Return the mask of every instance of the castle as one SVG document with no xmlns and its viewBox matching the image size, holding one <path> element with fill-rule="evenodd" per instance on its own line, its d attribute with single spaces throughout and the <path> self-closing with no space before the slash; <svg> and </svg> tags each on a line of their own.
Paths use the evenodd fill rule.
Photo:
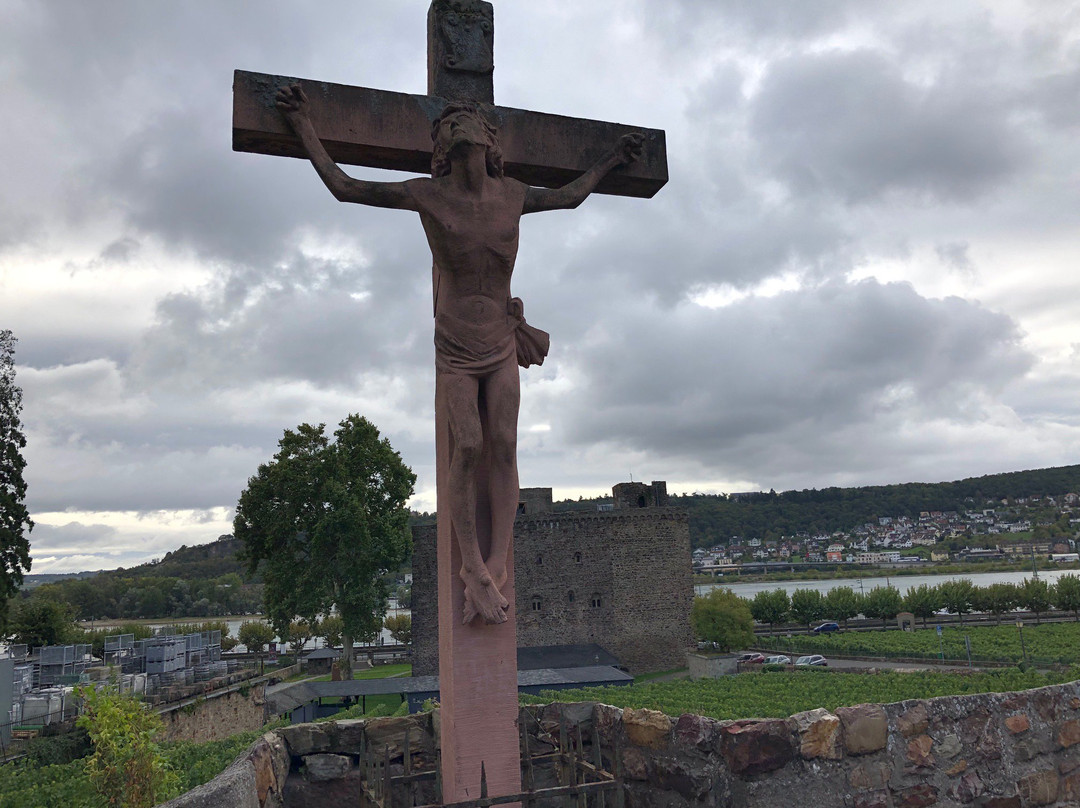
<svg viewBox="0 0 1080 808">
<path fill-rule="evenodd" d="M 689 616 L 693 596 L 688 518 L 686 511 L 669 506 L 665 481 L 650 483 L 622 483 L 613 487 L 614 503 L 593 511 L 553 511 L 551 488 L 521 488 L 514 538 L 518 647 L 598 644 L 634 673 L 681 668 L 692 639 Z M 412 610 L 413 676 L 438 674 L 438 635 L 435 525 L 414 527 Z"/>
</svg>

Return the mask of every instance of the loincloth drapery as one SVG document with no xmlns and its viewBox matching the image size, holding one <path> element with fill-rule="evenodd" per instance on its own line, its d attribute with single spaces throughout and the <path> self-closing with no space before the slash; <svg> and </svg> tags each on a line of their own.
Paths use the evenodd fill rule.
<svg viewBox="0 0 1080 808">
<path fill-rule="evenodd" d="M 523 315 L 523 304 L 519 297 L 507 301 L 507 316 L 503 319 L 481 324 L 472 323 L 442 312 L 435 314 L 435 331 L 436 367 L 439 372 L 485 375 L 497 369 L 514 358 L 521 367 L 542 364 L 549 350 L 550 337 L 548 333 L 527 324 Z"/>
</svg>

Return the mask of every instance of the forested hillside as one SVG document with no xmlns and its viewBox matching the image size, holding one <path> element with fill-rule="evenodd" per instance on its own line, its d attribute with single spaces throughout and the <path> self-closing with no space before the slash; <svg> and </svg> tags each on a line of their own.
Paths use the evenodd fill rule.
<svg viewBox="0 0 1080 808">
<path fill-rule="evenodd" d="M 258 578 L 247 579 L 245 566 L 237 556 L 240 542 L 225 534 L 209 544 L 181 548 L 166 554 L 163 559 L 134 567 L 103 571 L 91 578 L 62 580 L 40 585 L 33 590 L 33 597 L 62 602 L 69 606 L 73 617 L 84 620 L 108 618 L 158 618 L 218 616 L 257 612 L 262 610 L 262 586 Z"/>
<path fill-rule="evenodd" d="M 960 511 L 985 508 L 987 501 L 1061 495 L 1080 491 L 1080 465 L 993 475 L 937 484 L 915 483 L 882 486 L 759 493 L 730 498 L 722 495 L 673 495 L 670 504 L 688 509 L 692 546 L 705 547 L 739 538 L 774 538 L 802 533 L 817 534 L 850 529 L 883 516 L 917 516 L 923 511 Z M 262 587 L 258 579 L 248 579 L 245 566 L 237 556 L 239 541 L 224 535 L 213 543 L 174 550 L 159 561 L 127 569 L 105 571 L 84 580 L 73 579 L 44 584 L 33 590 L 33 596 L 68 603 L 77 618 L 90 619 L 129 617 L 157 618 L 225 615 L 261 610 Z M 556 511 L 594 510 L 598 504 L 612 502 L 610 497 L 556 502 Z M 413 514 L 413 523 L 431 522 L 434 514 Z"/>
<path fill-rule="evenodd" d="M 736 499 L 720 495 L 695 494 L 671 497 L 671 504 L 688 509 L 690 516 L 691 543 L 695 547 L 707 547 L 736 538 L 773 538 L 800 533 L 818 534 L 850 529 L 883 516 L 909 516 L 916 519 L 921 511 L 960 511 L 982 507 L 988 499 L 1011 499 L 1080 492 L 1080 465 L 999 474 L 941 483 L 912 483 L 854 488 L 830 488 L 742 495 Z M 590 500 L 557 502 L 556 509 L 565 510 L 595 507 L 598 503 L 612 501 L 607 497 Z"/>
</svg>

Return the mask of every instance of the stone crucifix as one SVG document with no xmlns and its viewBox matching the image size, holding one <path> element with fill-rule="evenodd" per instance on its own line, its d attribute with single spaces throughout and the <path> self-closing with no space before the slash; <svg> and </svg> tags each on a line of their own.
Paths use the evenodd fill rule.
<svg viewBox="0 0 1080 808">
<path fill-rule="evenodd" d="M 520 366 L 543 363 L 549 336 L 525 322 L 522 303 L 510 291 L 521 214 L 576 207 L 593 191 L 643 197 L 652 197 L 667 180 L 664 132 L 493 106 L 493 8 L 480 0 L 434 0 L 428 14 L 428 96 L 419 96 L 237 71 L 234 80 L 234 150 L 308 158 L 337 200 L 418 212 L 432 254 L 435 316 L 437 504 L 442 783 L 445 802 L 478 798 L 483 764 L 491 797 L 520 791 L 517 715 L 516 635 L 514 617 L 513 526 L 518 500 L 516 445 Z M 351 178 L 337 167 L 338 162 L 432 174 L 403 182 L 372 182 Z"/>
</svg>

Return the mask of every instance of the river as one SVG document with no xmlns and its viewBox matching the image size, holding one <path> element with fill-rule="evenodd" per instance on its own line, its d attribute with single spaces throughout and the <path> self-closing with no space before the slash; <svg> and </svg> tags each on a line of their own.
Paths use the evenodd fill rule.
<svg viewBox="0 0 1080 808">
<path fill-rule="evenodd" d="M 789 595 L 797 589 L 821 591 L 822 595 L 837 587 L 850 587 L 857 592 L 870 590 L 876 587 L 892 585 L 903 595 L 910 589 L 926 584 L 933 586 L 948 580 L 967 579 L 980 588 L 996 583 L 1011 583 L 1018 584 L 1031 577 L 1031 572 L 1012 571 L 983 573 L 887 576 L 868 578 L 787 581 L 770 581 L 747 583 L 730 583 L 722 581 L 716 584 L 695 584 L 695 594 L 702 595 L 717 587 L 727 588 L 743 598 L 752 599 L 758 592 L 784 589 Z M 1039 578 L 1053 584 L 1064 574 L 1077 574 L 1075 570 L 1049 570 L 1039 570 Z"/>
<path fill-rule="evenodd" d="M 120 634 L 131 630 L 130 626 L 135 622 L 155 630 L 165 627 L 179 627 L 182 631 L 185 624 L 199 624 L 205 622 L 225 622 L 230 636 L 237 638 L 241 623 L 250 621 L 267 622 L 263 615 L 252 615 L 243 618 L 231 617 L 212 617 L 165 619 L 150 619 L 134 621 L 114 622 L 108 621 L 84 622 L 79 625 L 85 628 L 110 629 L 113 634 Z M 383 628 L 374 643 L 379 645 L 395 643 L 388 630 Z M 411 615 L 409 610 L 397 607 L 396 602 L 391 599 L 387 615 Z M 322 646 L 322 638 L 314 638 L 305 645 L 306 651 Z M 282 644 L 279 638 L 275 638 L 279 648 L 286 652 L 289 644 Z M 238 645 L 236 651 L 245 651 L 244 645 Z"/>
</svg>

